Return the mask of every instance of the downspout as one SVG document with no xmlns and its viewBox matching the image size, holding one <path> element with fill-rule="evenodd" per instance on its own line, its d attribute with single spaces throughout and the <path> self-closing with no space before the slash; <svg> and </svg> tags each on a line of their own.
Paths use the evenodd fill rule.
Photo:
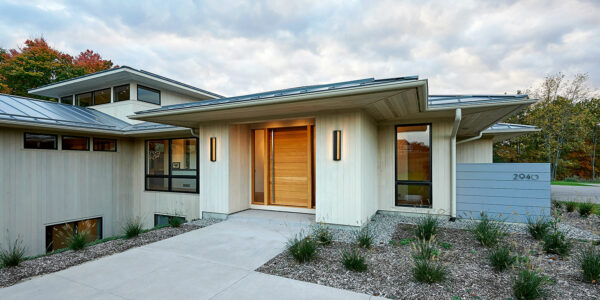
<svg viewBox="0 0 600 300">
<path fill-rule="evenodd" d="M 199 134 L 194 131 L 198 129 L 194 128 L 190 128 L 191 135 L 195 137 L 199 138 Z"/>
<path fill-rule="evenodd" d="M 483 134 L 483 131 L 481 131 L 478 136 L 473 137 L 462 140 L 456 142 L 457 145 L 460 144 L 472 141 L 477 140 L 481 138 Z"/>
<path fill-rule="evenodd" d="M 451 216 L 450 221 L 455 221 L 456 217 L 456 138 L 462 117 L 462 112 L 460 108 L 455 110 L 455 119 L 450 141 L 451 145 Z"/>
</svg>

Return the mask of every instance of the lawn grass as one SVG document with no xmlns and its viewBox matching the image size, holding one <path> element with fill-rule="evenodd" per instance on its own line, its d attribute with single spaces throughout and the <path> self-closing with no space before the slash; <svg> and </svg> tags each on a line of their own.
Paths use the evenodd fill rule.
<svg viewBox="0 0 600 300">
<path fill-rule="evenodd" d="M 572 186 L 593 186 L 587 183 L 580 182 L 564 181 L 551 181 L 551 185 L 555 185 Z"/>
</svg>

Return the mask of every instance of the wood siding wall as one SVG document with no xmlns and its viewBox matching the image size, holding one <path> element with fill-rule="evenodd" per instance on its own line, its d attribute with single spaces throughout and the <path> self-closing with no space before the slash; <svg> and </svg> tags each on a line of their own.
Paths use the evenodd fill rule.
<svg viewBox="0 0 600 300">
<path fill-rule="evenodd" d="M 417 123 L 424 123 L 422 122 L 403 122 L 399 121 L 394 124 L 384 124 L 378 126 L 378 184 L 379 210 L 390 211 L 396 211 L 412 213 L 431 213 L 445 215 L 450 215 L 450 180 L 451 176 L 450 143 L 450 138 L 453 124 L 451 120 L 433 120 L 432 125 L 432 195 L 433 209 L 424 208 L 398 207 L 395 206 L 395 149 L 394 145 L 395 141 L 395 125 Z"/>
<path fill-rule="evenodd" d="M 457 149 L 457 163 L 493 163 L 493 139 L 480 139 L 460 144 L 457 144 L 456 151 Z"/>
<path fill-rule="evenodd" d="M 23 149 L 24 130 L 0 128 L 0 241 L 2 245 L 19 237 L 27 247 L 27 255 L 45 253 L 45 226 L 53 224 L 95 217 L 103 217 L 103 236 L 111 236 L 120 232 L 122 223 L 132 216 L 133 202 L 132 177 L 130 171 L 133 167 L 131 157 L 133 142 L 119 138 L 117 152 L 69 151 L 60 149 L 60 135 L 58 150 L 45 150 Z M 57 132 L 47 132 L 53 134 Z"/>
</svg>

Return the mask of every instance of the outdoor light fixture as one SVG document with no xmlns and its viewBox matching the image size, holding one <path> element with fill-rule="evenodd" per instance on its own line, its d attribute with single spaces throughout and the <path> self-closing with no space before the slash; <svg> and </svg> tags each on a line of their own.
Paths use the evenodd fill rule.
<svg viewBox="0 0 600 300">
<path fill-rule="evenodd" d="M 336 161 L 340 161 L 341 159 L 341 138 L 342 138 L 341 134 L 341 130 L 334 130 L 333 133 L 333 160 Z"/>
<path fill-rule="evenodd" d="M 210 140 L 210 160 L 213 162 L 217 161 L 216 160 L 216 137 L 211 137 Z"/>
</svg>

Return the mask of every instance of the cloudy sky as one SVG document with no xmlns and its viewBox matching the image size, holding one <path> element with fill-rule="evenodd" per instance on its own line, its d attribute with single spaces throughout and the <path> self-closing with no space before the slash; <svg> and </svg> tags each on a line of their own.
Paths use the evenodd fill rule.
<svg viewBox="0 0 600 300">
<path fill-rule="evenodd" d="M 533 86 L 547 74 L 561 71 L 570 75 L 580 72 L 589 73 L 591 88 L 600 88 L 600 1 L 587 0 L 533 1 L 348 1 L 193 1 L 51 1 L 47 2 L 0 0 L 0 48 L 21 47 L 26 39 L 42 36 L 54 47 L 74 55 L 86 49 L 92 49 L 119 65 L 126 65 L 150 71 L 228 96 L 288 87 L 372 77 L 379 78 L 412 75 L 428 78 L 431 93 L 510 93 Z"/>
</svg>

